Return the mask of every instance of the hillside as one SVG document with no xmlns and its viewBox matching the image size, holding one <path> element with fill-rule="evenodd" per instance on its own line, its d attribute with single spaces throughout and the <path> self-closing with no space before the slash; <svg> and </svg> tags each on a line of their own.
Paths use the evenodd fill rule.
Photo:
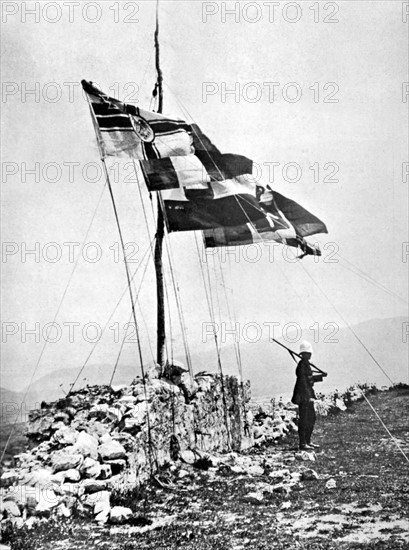
<svg viewBox="0 0 409 550">
<path fill-rule="evenodd" d="M 242 465 L 231 467 L 229 461 L 209 470 L 183 464 L 183 475 L 171 469 L 163 471 L 143 493 L 138 489 L 117 496 L 117 504 L 130 506 L 135 516 L 132 525 L 99 525 L 87 521 L 61 519 L 53 523 L 39 523 L 34 530 L 25 529 L 17 533 L 6 529 L 3 540 L 14 550 L 51 550 L 57 547 L 63 550 L 134 550 L 220 550 L 403 550 L 408 548 L 409 540 L 408 530 L 409 490 L 406 461 L 364 400 L 352 404 L 344 413 L 318 418 L 315 441 L 322 446 L 307 460 L 294 452 L 297 437 L 295 433 L 280 441 L 252 449 L 231 462 Z M 368 398 L 407 455 L 409 451 L 409 388 L 400 387 L 388 391 L 369 394 Z"/>
</svg>

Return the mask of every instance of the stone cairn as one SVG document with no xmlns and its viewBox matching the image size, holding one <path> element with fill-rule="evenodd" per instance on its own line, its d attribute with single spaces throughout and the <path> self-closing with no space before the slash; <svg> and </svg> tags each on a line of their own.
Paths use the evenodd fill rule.
<svg viewBox="0 0 409 550">
<path fill-rule="evenodd" d="M 164 467 L 179 469 L 181 475 L 188 464 L 191 469 L 202 460 L 215 464 L 225 461 L 239 470 L 240 452 L 265 442 L 276 441 L 295 429 L 296 409 L 291 403 L 272 402 L 267 406 L 253 406 L 250 402 L 250 382 L 241 382 L 237 376 L 224 376 L 202 372 L 191 378 L 181 364 L 175 364 L 162 371 L 157 366 L 150 370 L 145 379 L 137 378 L 128 386 L 88 386 L 52 403 L 42 403 L 40 408 L 30 412 L 27 433 L 33 448 L 15 456 L 15 463 L 5 468 L 1 478 L 1 520 L 11 522 L 18 528 L 23 526 L 32 527 L 39 521 L 56 516 L 70 517 L 75 512 L 93 518 L 99 522 L 123 523 L 132 518 L 132 509 L 111 505 L 112 491 L 121 492 L 140 486 Z M 247 470 L 250 457 L 243 456 Z"/>
<path fill-rule="evenodd" d="M 98 522 L 123 522 L 132 514 L 131 510 L 109 504 L 111 492 L 125 490 L 143 484 L 162 467 L 171 464 L 193 463 L 211 453 L 241 452 L 254 444 L 249 382 L 241 383 L 238 377 L 201 372 L 192 379 L 179 367 L 170 372 L 160 373 L 158 369 L 149 372 L 144 381 L 138 377 L 128 386 L 88 386 L 52 403 L 42 403 L 41 408 L 31 411 L 26 434 L 34 447 L 15 456 L 14 463 L 5 468 L 2 475 L 1 513 L 4 520 L 12 520 L 17 526 L 34 524 L 39 518 L 57 515 L 70 517 L 74 511 L 91 513 Z"/>
</svg>

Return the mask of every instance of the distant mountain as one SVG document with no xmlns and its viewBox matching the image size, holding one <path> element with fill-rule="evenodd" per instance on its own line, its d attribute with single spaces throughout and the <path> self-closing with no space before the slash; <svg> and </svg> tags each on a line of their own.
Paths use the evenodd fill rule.
<svg viewBox="0 0 409 550">
<path fill-rule="evenodd" d="M 289 347 L 298 352 L 300 340 L 307 339 L 312 343 L 314 350 L 313 360 L 319 367 L 328 372 L 328 377 L 316 389 L 325 392 L 344 388 L 356 382 L 376 382 L 379 386 L 392 384 L 390 380 L 375 363 L 348 328 L 341 328 L 329 338 L 330 330 L 322 330 L 317 341 L 316 335 L 309 329 L 305 329 L 296 344 L 280 340 Z M 251 380 L 253 398 L 259 399 L 269 399 L 273 396 L 283 395 L 287 396 L 291 393 L 295 378 L 295 364 L 288 353 L 277 345 L 265 339 L 252 343 L 245 342 L 240 345 L 244 377 Z M 404 342 L 403 331 L 404 323 L 408 323 L 408 318 L 401 317 L 386 319 L 375 319 L 355 325 L 352 328 L 393 382 L 408 382 L 408 343 Z M 27 399 L 28 403 L 39 403 L 43 400 L 53 400 L 63 396 L 77 375 L 79 369 L 65 368 L 54 371 L 53 376 L 47 375 L 34 382 Z M 112 369 L 112 364 L 87 365 L 75 388 L 87 384 L 99 384 L 108 383 Z M 196 372 L 203 370 L 217 371 L 217 360 L 214 346 L 209 345 L 209 350 L 199 354 L 192 354 L 192 363 Z M 225 373 L 234 374 L 238 372 L 233 344 L 224 345 L 221 352 L 222 365 Z M 120 365 L 115 380 L 115 384 L 129 383 L 135 376 L 135 365 Z M 8 390 L 1 390 L 8 393 L 6 401 L 18 400 L 18 394 Z"/>
</svg>

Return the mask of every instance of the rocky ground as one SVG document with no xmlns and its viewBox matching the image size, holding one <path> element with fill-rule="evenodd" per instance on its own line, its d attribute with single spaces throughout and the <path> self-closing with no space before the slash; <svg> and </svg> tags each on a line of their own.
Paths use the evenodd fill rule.
<svg viewBox="0 0 409 550">
<path fill-rule="evenodd" d="M 265 442 L 241 455 L 233 453 L 204 460 L 195 466 L 184 463 L 162 470 L 146 490 L 111 494 L 111 505 L 128 507 L 133 511 L 129 523 L 120 525 L 100 524 L 77 517 L 39 520 L 33 529 L 25 528 L 18 530 L 6 524 L 2 543 L 16 550 L 84 549 L 192 549 L 196 550 L 287 549 L 324 550 L 337 549 L 409 549 L 408 498 L 409 494 L 408 463 L 364 400 L 352 402 L 346 411 L 319 418 L 316 430 L 316 442 L 322 446 L 314 453 L 298 453 L 296 449 L 296 432 L 274 442 Z M 396 388 L 388 391 L 368 394 L 369 399 L 405 453 L 409 455 L 409 388 Z"/>
</svg>

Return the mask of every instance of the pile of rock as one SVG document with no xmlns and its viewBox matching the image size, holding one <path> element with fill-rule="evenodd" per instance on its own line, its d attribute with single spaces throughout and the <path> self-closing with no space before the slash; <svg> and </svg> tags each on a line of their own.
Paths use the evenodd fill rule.
<svg viewBox="0 0 409 550">
<path fill-rule="evenodd" d="M 258 445 L 265 442 L 278 440 L 292 431 L 297 431 L 297 427 L 296 423 L 298 407 L 294 405 L 290 402 L 285 404 L 281 401 L 277 403 L 273 402 L 270 406 L 258 406 L 253 413 L 253 432 L 255 444 Z"/>
<path fill-rule="evenodd" d="M 110 498 L 112 490 L 134 487 L 144 482 L 150 474 L 165 464 L 187 456 L 195 458 L 195 453 L 204 451 L 221 452 L 228 450 L 238 451 L 251 446 L 253 442 L 248 411 L 250 398 L 248 383 L 241 383 L 237 377 L 201 373 L 182 385 L 163 378 L 136 379 L 130 386 L 113 387 L 103 386 L 86 387 L 52 404 L 42 403 L 41 409 L 30 412 L 28 436 L 37 446 L 16 456 L 14 467 L 5 471 L 2 476 L 1 514 L 18 524 L 33 523 L 53 513 L 68 517 L 75 511 L 93 515 L 97 521 L 123 522 L 133 514 L 129 508 L 111 507 Z"/>
</svg>

